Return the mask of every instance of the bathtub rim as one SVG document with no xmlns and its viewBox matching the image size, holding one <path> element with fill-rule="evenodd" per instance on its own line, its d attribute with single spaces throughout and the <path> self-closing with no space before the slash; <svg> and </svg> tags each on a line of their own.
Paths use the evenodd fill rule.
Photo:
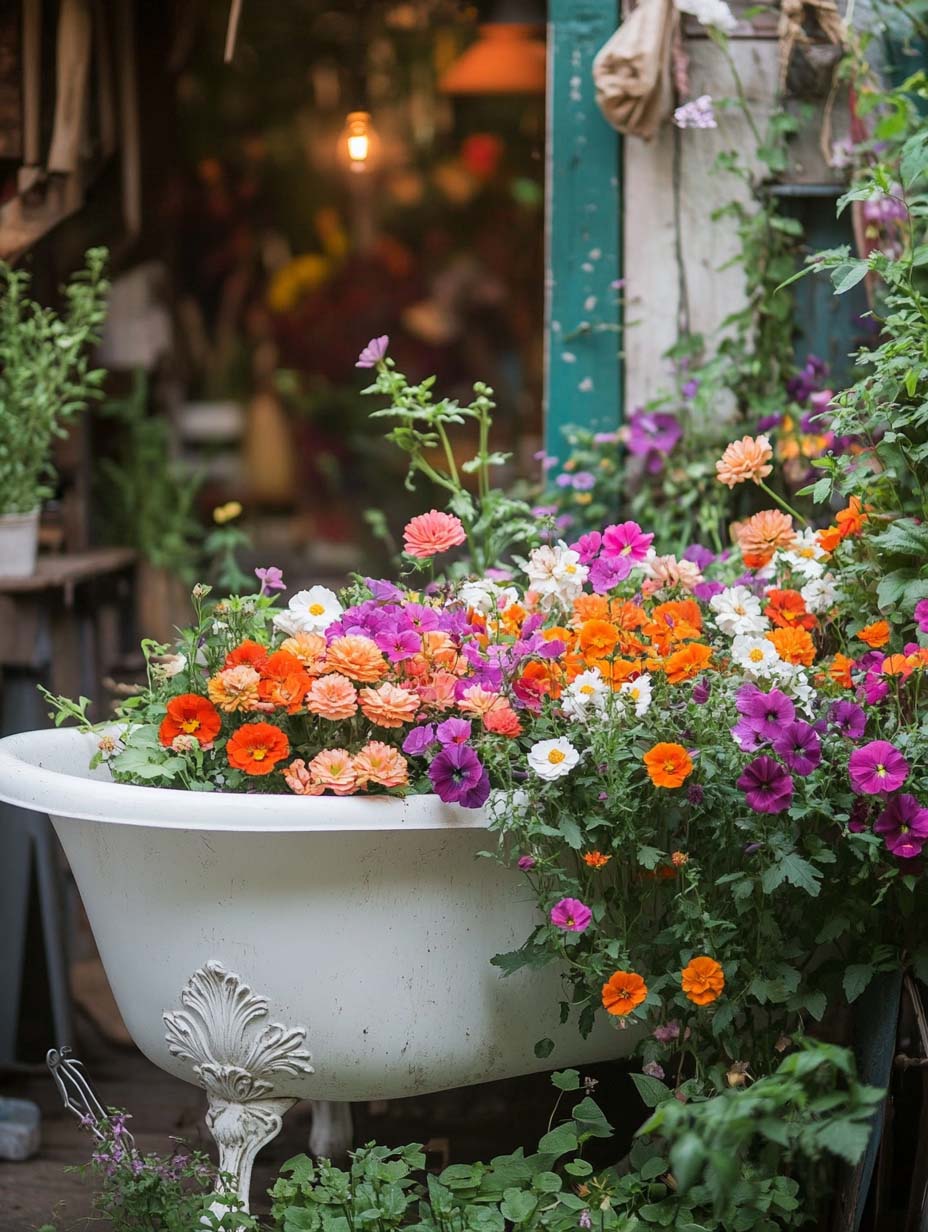
<svg viewBox="0 0 928 1232">
<path fill-rule="evenodd" d="M 53 768 L 55 763 L 81 747 L 88 763 L 95 749 L 97 736 L 74 728 L 54 728 L 18 733 L 0 739 L 0 802 L 58 817 L 148 828 L 240 833 L 339 832 L 488 829 L 490 808 L 470 809 L 443 803 L 435 795 L 330 797 L 303 797 L 281 793 L 255 794 L 192 791 L 116 783 Z"/>
</svg>

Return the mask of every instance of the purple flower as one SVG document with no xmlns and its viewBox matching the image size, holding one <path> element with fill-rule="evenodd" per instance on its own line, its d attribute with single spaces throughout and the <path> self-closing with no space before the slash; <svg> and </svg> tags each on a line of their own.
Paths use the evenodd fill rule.
<svg viewBox="0 0 928 1232">
<path fill-rule="evenodd" d="M 705 603 L 725 589 L 725 585 L 717 581 L 708 581 L 695 584 L 692 591 L 694 597 L 698 600 Z"/>
<path fill-rule="evenodd" d="M 570 545 L 573 550 L 578 552 L 582 564 L 589 565 L 595 558 L 599 552 L 602 544 L 602 537 L 599 531 L 593 531 L 583 535 L 574 543 Z"/>
<path fill-rule="evenodd" d="M 829 711 L 829 719 L 842 735 L 852 740 L 856 740 L 862 737 L 866 728 L 867 718 L 863 709 L 855 703 L 845 700 L 841 700 L 833 704 Z"/>
<path fill-rule="evenodd" d="M 260 593 L 265 594 L 275 590 L 282 590 L 286 589 L 281 569 L 275 566 L 271 566 L 264 568 L 256 568 L 254 572 L 261 583 L 261 588 Z"/>
<path fill-rule="evenodd" d="M 736 698 L 736 705 L 739 712 L 744 717 L 745 723 L 756 731 L 766 740 L 772 740 L 782 729 L 785 724 L 792 722 L 795 717 L 795 708 L 791 700 L 778 689 L 773 689 L 766 693 L 753 684 L 746 684 L 739 689 Z"/>
<path fill-rule="evenodd" d="M 600 557 L 590 565 L 589 583 L 596 594 L 606 594 L 628 575 L 629 569 L 625 569 L 625 562 L 619 558 Z"/>
<path fill-rule="evenodd" d="M 556 477 L 555 481 L 555 485 L 561 489 L 573 487 L 573 476 L 569 473 L 563 472 Z"/>
<path fill-rule="evenodd" d="M 592 1228 L 592 1216 L 589 1209 L 585 1208 L 580 1213 L 578 1220 L 578 1227 L 585 1232 Z"/>
<path fill-rule="evenodd" d="M 711 694 L 711 685 L 708 679 L 702 677 L 695 682 L 692 691 L 692 700 L 699 705 L 703 705 L 707 703 Z"/>
<path fill-rule="evenodd" d="M 821 744 L 819 736 L 812 726 L 800 720 L 795 720 L 786 724 L 772 741 L 772 747 L 792 772 L 804 777 L 811 773 L 821 762 Z"/>
<path fill-rule="evenodd" d="M 914 618 L 920 632 L 924 633 L 928 633 L 928 599 L 922 599 L 916 605 L 914 611 Z"/>
<path fill-rule="evenodd" d="M 737 785 L 745 794 L 746 803 L 756 812 L 775 814 L 784 811 L 792 802 L 794 787 L 792 778 L 780 763 L 769 757 L 763 755 L 754 759 L 745 769 L 737 781 Z"/>
<path fill-rule="evenodd" d="M 691 399 L 695 397 L 699 389 L 699 381 L 690 377 L 681 387 L 681 393 L 684 399 Z"/>
<path fill-rule="evenodd" d="M 658 1061 L 650 1061 L 643 1066 L 642 1072 L 646 1075 L 661 1080 L 665 1078 L 665 1071 Z"/>
<path fill-rule="evenodd" d="M 521 871 L 526 872 L 530 871 L 536 866 L 536 862 L 535 858 L 529 855 L 522 855 L 517 862 L 517 866 Z"/>
<path fill-rule="evenodd" d="M 421 637 L 411 630 L 402 631 L 396 628 L 392 628 L 380 633 L 374 638 L 379 649 L 386 654 L 390 662 L 400 662 L 418 653 L 421 649 Z"/>
<path fill-rule="evenodd" d="M 443 746 L 464 744 L 470 739 L 472 732 L 472 725 L 470 721 L 458 718 L 452 717 L 439 724 L 436 729 L 436 737 Z"/>
<path fill-rule="evenodd" d="M 367 577 L 364 581 L 375 600 L 382 601 L 398 600 L 402 598 L 403 592 L 393 583 L 386 580 Z"/>
<path fill-rule="evenodd" d="M 859 794 L 871 795 L 898 790 L 908 775 L 909 766 L 901 752 L 892 744 L 886 741 L 875 740 L 851 752 L 848 767 L 852 789 Z"/>
<path fill-rule="evenodd" d="M 882 835 L 889 851 L 902 859 L 910 859 L 920 854 L 923 846 L 928 838 L 928 808 L 923 807 L 913 795 L 904 793 L 892 798 L 880 814 L 873 826 L 874 832 Z"/>
<path fill-rule="evenodd" d="M 575 491 L 590 491 L 595 487 L 596 479 L 594 475 L 588 471 L 581 471 L 574 474 L 572 486 Z"/>
<path fill-rule="evenodd" d="M 680 128 L 710 129 L 718 127 L 714 112 L 711 95 L 704 94 L 676 108 L 673 114 L 673 123 Z"/>
<path fill-rule="evenodd" d="M 873 672 L 868 672 L 862 684 L 860 689 L 866 702 L 871 705 L 876 705 L 886 697 L 890 690 L 889 683 L 878 674 Z"/>
<path fill-rule="evenodd" d="M 665 1024 L 655 1027 L 652 1033 L 654 1038 L 660 1043 L 664 1044 L 676 1041 L 680 1036 L 680 1024 L 675 1020 L 671 1020 Z"/>
<path fill-rule="evenodd" d="M 646 412 L 642 410 L 635 410 L 629 418 L 627 448 L 632 455 L 648 458 L 652 455 L 656 455 L 657 468 L 660 469 L 662 458 L 671 452 L 683 434 L 683 428 L 675 416 L 667 412 Z"/>
<path fill-rule="evenodd" d="M 591 924 L 592 914 L 590 908 L 580 901 L 572 898 L 563 898 L 551 909 L 550 916 L 551 923 L 556 927 L 565 931 L 581 933 Z"/>
<path fill-rule="evenodd" d="M 381 362 L 386 354 L 389 344 L 389 338 L 386 334 L 373 339 L 362 350 L 356 363 L 356 368 L 369 369 L 374 367 Z"/>
<path fill-rule="evenodd" d="M 871 807 L 871 802 L 859 796 L 853 803 L 848 822 L 848 829 L 855 833 L 863 832 L 869 828 L 869 818 Z"/>
<path fill-rule="evenodd" d="M 730 728 L 730 733 L 743 752 L 755 752 L 763 746 L 764 741 L 756 727 L 742 717 L 737 724 Z"/>
<path fill-rule="evenodd" d="M 700 571 L 704 571 L 707 567 L 715 561 L 716 557 L 714 553 L 703 545 L 695 543 L 689 545 L 685 550 L 683 554 L 683 559 L 691 561 L 697 565 Z"/>
<path fill-rule="evenodd" d="M 687 788 L 687 798 L 689 803 L 694 806 L 698 806 L 703 802 L 704 796 L 704 789 L 699 783 L 690 783 Z"/>
<path fill-rule="evenodd" d="M 461 792 L 459 802 L 463 808 L 480 808 L 486 803 L 491 791 L 490 779 L 487 770 L 483 769 L 477 783 Z M 465 746 L 448 746 L 452 747 L 467 747 Z"/>
<path fill-rule="evenodd" d="M 451 744 L 442 748 L 430 764 L 428 774 L 435 792 L 444 803 L 464 803 L 463 797 L 479 787 L 484 771 L 482 764 L 473 749 L 468 744 Z"/>
<path fill-rule="evenodd" d="M 618 432 L 599 432 L 594 434 L 593 439 L 593 443 L 598 446 L 609 445 L 614 445 L 618 443 L 619 439 Z"/>
<path fill-rule="evenodd" d="M 646 558 L 654 537 L 654 533 L 644 533 L 638 523 L 633 521 L 608 526 L 602 533 L 602 553 L 604 557 L 617 559 L 622 562 L 622 572 L 619 580 L 623 580 L 630 573 L 633 566 Z"/>
<path fill-rule="evenodd" d="M 403 752 L 411 756 L 418 756 L 424 754 L 435 741 L 436 737 L 434 724 L 424 724 L 412 728 L 407 734 L 402 746 Z"/>
</svg>

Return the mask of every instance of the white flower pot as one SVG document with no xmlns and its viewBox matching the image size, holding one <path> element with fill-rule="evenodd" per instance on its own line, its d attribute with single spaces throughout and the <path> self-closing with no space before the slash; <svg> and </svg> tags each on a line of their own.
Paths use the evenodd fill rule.
<svg viewBox="0 0 928 1232">
<path fill-rule="evenodd" d="M 351 1100 L 398 1097 L 626 1055 L 638 1036 L 634 1029 L 618 1033 L 603 1021 L 586 1041 L 558 1016 L 559 971 L 527 968 L 505 979 L 489 964 L 492 956 L 521 946 L 538 917 L 531 893 L 521 876 L 475 854 L 496 844 L 484 814 L 442 804 L 437 798 L 309 797 L 188 792 L 113 784 L 105 768 L 86 769 L 96 738 L 65 729 L 15 735 L 0 741 L 0 800 L 49 813 L 74 872 L 116 1000 L 134 1041 L 155 1064 L 208 1090 L 210 1121 L 226 1168 L 238 1172 L 244 1193 L 254 1152 L 279 1129 L 281 1113 L 296 1099 Z M 556 1042 L 549 1060 L 536 1059 L 532 1046 L 544 1036 Z M 245 1139 L 251 1144 L 243 1161 L 229 1153 Z"/>
<path fill-rule="evenodd" d="M 35 569 L 38 539 L 39 506 L 27 514 L 10 514 L 0 515 L 0 577 L 22 577 L 31 576 Z"/>
</svg>

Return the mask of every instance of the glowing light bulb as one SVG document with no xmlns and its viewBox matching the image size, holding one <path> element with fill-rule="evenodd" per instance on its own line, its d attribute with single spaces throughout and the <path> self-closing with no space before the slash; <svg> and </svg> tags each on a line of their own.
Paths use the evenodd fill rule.
<svg viewBox="0 0 928 1232">
<path fill-rule="evenodd" d="M 355 111 L 348 115 L 343 129 L 340 144 L 348 165 L 353 172 L 362 172 L 368 169 L 375 150 L 376 138 L 369 113 L 364 111 Z"/>
</svg>

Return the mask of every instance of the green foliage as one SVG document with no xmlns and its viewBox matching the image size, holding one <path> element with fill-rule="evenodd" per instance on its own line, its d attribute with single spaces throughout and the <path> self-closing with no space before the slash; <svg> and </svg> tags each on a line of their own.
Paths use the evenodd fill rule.
<svg viewBox="0 0 928 1232">
<path fill-rule="evenodd" d="M 0 514 L 31 512 L 52 490 L 51 449 L 55 438 L 67 435 L 66 424 L 100 396 L 105 372 L 90 367 L 89 350 L 99 339 L 109 284 L 103 274 L 108 253 L 102 248 L 88 249 L 85 268 L 77 272 L 62 290 L 64 308 L 61 314 L 29 298 L 30 275 L 0 262 Z"/>
</svg>

